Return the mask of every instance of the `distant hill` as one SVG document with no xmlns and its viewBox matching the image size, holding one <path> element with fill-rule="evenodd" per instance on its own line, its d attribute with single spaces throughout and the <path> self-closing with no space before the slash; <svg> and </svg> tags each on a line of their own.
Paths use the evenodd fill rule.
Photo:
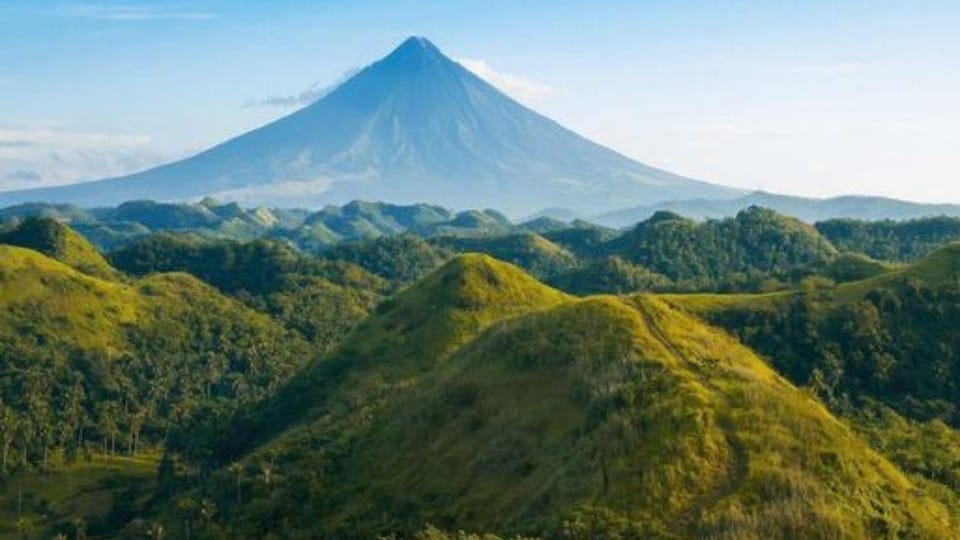
<svg viewBox="0 0 960 540">
<path fill-rule="evenodd" d="M 704 280 L 726 281 L 747 280 L 782 272 L 793 267 L 833 258 L 838 250 L 812 226 L 763 208 L 752 207 L 738 213 L 735 217 L 699 223 L 666 211 L 661 211 L 622 235 L 603 245 L 601 252 L 610 255 L 616 255 L 674 280 L 693 280 L 699 282 L 694 288 L 707 286 Z"/>
<path fill-rule="evenodd" d="M 759 192 L 755 192 L 746 196 L 724 200 L 710 200 L 686 198 L 679 200 L 640 206 L 593 215 L 586 218 L 599 224 L 615 227 L 624 227 L 645 219 L 659 211 L 670 211 L 692 219 L 700 220 L 714 218 L 731 217 L 741 210 L 754 206 L 765 207 L 810 223 L 831 219 L 844 218 L 863 220 L 900 220 L 940 216 L 960 216 L 960 204 L 926 204 L 879 197 L 859 196 L 848 196 L 820 199 L 788 196 Z"/>
</svg>

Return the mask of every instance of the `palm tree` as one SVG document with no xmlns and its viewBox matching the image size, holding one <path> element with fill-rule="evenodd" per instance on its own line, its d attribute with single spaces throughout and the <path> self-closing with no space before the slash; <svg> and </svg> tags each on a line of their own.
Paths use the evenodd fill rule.
<svg viewBox="0 0 960 540">
<path fill-rule="evenodd" d="M 200 504 L 200 514 L 204 522 L 205 528 L 208 528 L 211 521 L 212 521 L 218 510 L 216 504 L 212 501 L 208 499 L 203 499 Z"/>
<path fill-rule="evenodd" d="M 16 522 L 16 529 L 21 535 L 24 540 L 29 540 L 30 536 L 35 530 L 35 526 L 34 522 L 30 519 L 25 517 L 20 517 Z"/>
<path fill-rule="evenodd" d="M 87 537 L 86 532 L 86 524 L 83 518 L 78 516 L 73 519 L 72 523 L 74 527 L 74 532 L 75 540 L 86 540 Z"/>
<path fill-rule="evenodd" d="M 161 540 L 164 536 L 164 529 L 162 524 L 158 523 L 154 523 L 147 529 L 146 533 L 147 537 L 153 540 Z"/>
<path fill-rule="evenodd" d="M 270 489 L 273 477 L 274 468 L 272 463 L 268 462 L 261 463 L 261 476 L 263 480 L 265 485 Z"/>
<path fill-rule="evenodd" d="M 197 506 L 195 501 L 188 497 L 183 497 L 177 503 L 177 507 L 183 516 L 184 522 L 184 532 L 186 540 L 190 540 L 191 536 L 191 522 Z"/>
<path fill-rule="evenodd" d="M 235 462 L 229 466 L 229 470 L 235 474 L 236 482 L 236 494 L 237 504 L 239 507 L 242 503 L 241 496 L 241 484 L 244 471 L 244 467 L 239 462 Z"/>
</svg>

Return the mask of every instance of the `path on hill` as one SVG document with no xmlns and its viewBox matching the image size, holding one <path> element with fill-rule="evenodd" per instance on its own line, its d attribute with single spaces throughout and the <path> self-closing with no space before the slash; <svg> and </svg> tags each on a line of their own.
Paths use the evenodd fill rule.
<svg viewBox="0 0 960 540">
<path fill-rule="evenodd" d="M 723 499 L 736 493 L 746 480 L 749 473 L 749 457 L 746 447 L 737 434 L 735 427 L 728 417 L 717 415 L 717 424 L 723 432 L 724 438 L 731 452 L 731 458 L 728 464 L 728 472 L 723 481 L 719 482 L 714 488 L 698 497 L 693 502 L 675 521 L 674 530 L 680 532 L 688 529 L 698 514 Z M 712 391 L 727 401 L 730 406 L 735 406 L 712 379 L 711 374 L 703 370 L 702 366 L 689 360 L 685 356 L 662 331 L 643 300 L 635 300 L 629 303 L 640 314 L 651 334 L 675 360 L 688 367 L 699 376 L 699 380 Z"/>
</svg>

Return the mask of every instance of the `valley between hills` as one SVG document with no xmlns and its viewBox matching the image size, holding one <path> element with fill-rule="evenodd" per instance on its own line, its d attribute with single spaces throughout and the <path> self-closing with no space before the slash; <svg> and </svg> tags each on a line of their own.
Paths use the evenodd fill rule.
<svg viewBox="0 0 960 540">
<path fill-rule="evenodd" d="M 834 220 L 810 224 L 755 206 L 723 219 L 695 221 L 662 211 L 624 230 L 544 218 L 518 224 L 493 211 L 453 213 L 436 206 L 355 203 L 314 212 L 254 209 L 208 200 L 191 204 L 138 203 L 137 212 L 52 205 L 13 206 L 0 213 L 0 538 L 665 538 L 955 538 L 960 530 L 960 310 L 960 219 L 930 218 L 903 222 Z"/>
</svg>

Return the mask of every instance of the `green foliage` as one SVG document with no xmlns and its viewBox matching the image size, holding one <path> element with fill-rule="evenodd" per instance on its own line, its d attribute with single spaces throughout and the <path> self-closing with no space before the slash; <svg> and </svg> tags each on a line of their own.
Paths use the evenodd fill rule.
<svg viewBox="0 0 960 540">
<path fill-rule="evenodd" d="M 136 454 L 141 449 L 176 440 L 170 438 L 172 430 L 199 420 L 208 421 L 266 397 L 309 359 L 310 349 L 303 340 L 266 317 L 228 298 L 185 274 L 159 274 L 131 283 L 108 281 L 83 274 L 36 251 L 0 245 L 0 474 L 8 474 L 15 468 L 49 470 L 58 454 L 70 462 L 89 452 Z M 182 447 L 194 452 L 194 447 L 184 442 Z"/>
<path fill-rule="evenodd" d="M 261 423 L 240 425 L 236 433 L 287 422 L 279 435 L 252 441 L 242 462 L 249 485 L 242 503 L 233 505 L 225 525 L 234 536 L 262 537 L 281 524 L 287 536 L 370 537 L 387 534 L 414 534 L 430 522 L 442 527 L 561 538 L 840 538 L 951 537 L 948 509 L 871 449 L 806 393 L 796 389 L 737 341 L 652 297 L 572 299 L 543 286 L 509 265 L 481 256 L 460 256 L 384 305 L 335 352 L 289 386 L 271 408 L 260 408 Z M 235 471 L 216 472 L 210 485 L 223 485 L 222 500 L 233 499 Z M 446 533 L 427 528 L 426 538 L 444 538 Z M 270 476 L 251 473 L 268 465 Z"/>
<path fill-rule="evenodd" d="M 937 217 L 900 221 L 887 220 L 873 221 L 864 221 L 845 219 L 838 219 L 821 222 L 816 225 L 817 230 L 841 250 L 863 253 L 873 258 L 888 261 L 910 262 L 918 260 L 946 244 L 960 240 L 960 218 L 950 217 Z"/>
<path fill-rule="evenodd" d="M 116 278 L 117 274 L 103 258 L 99 252 L 82 237 L 64 225 L 50 218 L 27 218 L 14 228 L 6 232 L 0 234 L 0 244 L 19 246 L 35 250 L 89 275 L 106 278 Z"/>
<path fill-rule="evenodd" d="M 535 233 L 522 233 L 499 236 L 461 237 L 440 237 L 433 239 L 431 243 L 447 250 L 460 253 L 483 253 L 518 266 L 533 275 L 540 278 L 558 275 L 578 266 L 577 258 L 564 249 Z"/>
<path fill-rule="evenodd" d="M 432 244 L 416 236 L 408 234 L 397 235 L 341 244 L 323 253 L 323 259 L 334 261 L 345 261 L 356 265 L 371 273 L 387 280 L 396 287 L 412 283 L 422 278 L 452 257 L 452 252 Z"/>
<path fill-rule="evenodd" d="M 182 271 L 190 273 L 228 293 L 236 296 L 255 309 L 271 315 L 288 327 L 296 331 L 322 351 L 332 348 L 360 319 L 364 318 L 379 300 L 386 286 L 381 280 L 352 264 L 336 261 L 328 261 L 306 256 L 281 243 L 263 240 L 242 243 L 230 241 L 211 241 L 189 236 L 162 233 L 143 238 L 109 256 L 118 268 L 137 276 L 158 272 Z"/>
<path fill-rule="evenodd" d="M 605 293 L 622 294 L 633 292 L 663 289 L 669 288 L 673 284 L 668 278 L 650 271 L 642 267 L 628 262 L 617 256 L 611 256 L 590 263 L 580 268 L 554 276 L 546 281 L 551 285 L 567 292 L 580 295 Z"/>
<path fill-rule="evenodd" d="M 15 535 L 18 518 L 29 521 L 37 538 L 56 538 L 58 533 L 68 538 L 100 537 L 121 530 L 131 518 L 121 515 L 123 506 L 137 514 L 147 509 L 154 490 L 155 458 L 149 454 L 135 457 L 117 456 L 92 456 L 45 473 L 23 472 L 8 478 L 0 486 L 0 538 L 21 538 Z"/>
<path fill-rule="evenodd" d="M 836 254 L 836 249 L 810 226 L 761 208 L 753 207 L 739 213 L 735 218 L 697 223 L 666 212 L 659 212 L 632 230 L 609 242 L 604 248 L 605 252 L 616 255 L 680 283 L 685 288 L 697 290 L 730 290 L 757 289 L 759 283 L 773 274 L 786 272 L 795 267 L 833 258 Z"/>
<path fill-rule="evenodd" d="M 586 260 L 594 259 L 602 255 L 603 246 L 621 234 L 618 231 L 578 220 L 573 222 L 570 227 L 542 233 L 545 238 L 566 249 L 580 258 Z"/>
</svg>

